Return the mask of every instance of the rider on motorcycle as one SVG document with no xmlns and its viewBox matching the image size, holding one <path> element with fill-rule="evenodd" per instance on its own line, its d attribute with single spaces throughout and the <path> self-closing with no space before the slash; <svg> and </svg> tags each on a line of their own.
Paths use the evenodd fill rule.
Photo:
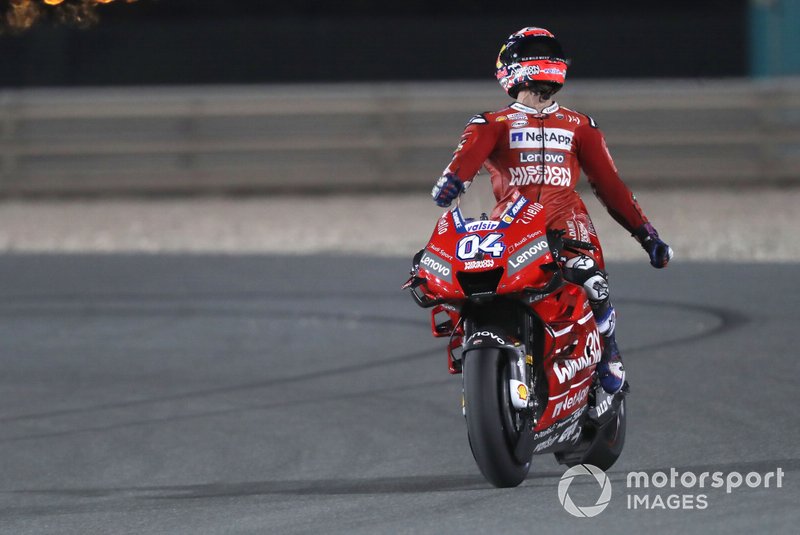
<svg viewBox="0 0 800 535">
<path fill-rule="evenodd" d="M 652 266 L 663 269 L 672 257 L 672 251 L 648 221 L 631 192 L 621 180 L 596 122 L 590 117 L 559 105 L 552 97 L 565 82 L 567 63 L 559 43 L 551 32 L 542 28 L 528 27 L 510 35 L 498 54 L 496 76 L 500 84 L 515 101 L 499 111 L 482 113 L 472 117 L 466 127 L 452 159 L 432 190 L 433 199 L 439 206 L 446 207 L 465 190 L 483 165 L 489 171 L 493 190 L 497 203 L 491 215 L 497 219 L 520 194 L 546 206 L 548 229 L 565 229 L 569 238 L 599 244 L 591 219 L 575 187 L 582 169 L 595 193 L 613 218 L 636 238 L 648 254 Z M 565 279 L 585 287 L 600 333 L 604 338 L 604 350 L 596 371 L 604 391 L 613 394 L 620 390 L 625 383 L 625 372 L 615 338 L 615 311 L 609 299 L 608 280 L 600 247 L 585 254 L 566 253 Z"/>
</svg>

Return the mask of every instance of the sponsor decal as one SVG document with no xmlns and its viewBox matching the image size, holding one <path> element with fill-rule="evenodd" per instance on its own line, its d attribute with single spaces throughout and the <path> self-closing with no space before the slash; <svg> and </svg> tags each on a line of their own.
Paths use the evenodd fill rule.
<svg viewBox="0 0 800 535">
<path fill-rule="evenodd" d="M 599 334 L 596 329 L 591 332 L 587 338 L 584 355 L 576 359 L 571 359 L 554 363 L 553 369 L 560 384 L 573 379 L 577 372 L 596 364 L 600 361 L 601 353 Z"/>
<path fill-rule="evenodd" d="M 515 217 L 525 205 L 529 201 L 524 197 L 520 196 L 520 197 L 508 211 L 508 214 Z"/>
<path fill-rule="evenodd" d="M 548 128 L 542 129 L 531 127 L 528 128 L 514 129 L 509 131 L 510 141 L 510 148 L 540 148 L 544 146 L 553 149 L 558 149 L 571 150 L 573 137 L 573 132 L 569 130 L 558 128 Z"/>
<path fill-rule="evenodd" d="M 499 224 L 499 221 L 489 220 L 479 220 L 470 222 L 465 225 L 465 231 L 472 232 L 484 230 L 493 230 L 497 228 Z"/>
<path fill-rule="evenodd" d="M 602 352 L 599 333 L 597 329 L 594 329 L 587 337 L 586 346 L 584 350 L 584 356 L 593 360 L 599 361 L 601 357 Z"/>
<path fill-rule="evenodd" d="M 534 434 L 534 440 L 539 440 L 552 435 L 543 443 L 538 445 L 534 451 L 541 451 L 551 446 L 557 442 L 563 442 L 565 436 L 572 436 L 576 431 L 580 431 L 579 423 L 584 411 L 579 410 L 574 412 L 562 420 L 555 423 L 545 429 Z"/>
<path fill-rule="evenodd" d="M 497 122 L 502 122 L 507 120 L 507 117 L 505 116 L 499 116 L 494 120 Z"/>
<path fill-rule="evenodd" d="M 589 242 L 590 240 L 589 234 L 589 230 L 583 222 L 574 218 L 566 221 L 568 228 L 568 234 L 571 239 L 575 239 L 580 241 Z"/>
<path fill-rule="evenodd" d="M 451 255 L 443 249 L 434 244 L 430 244 L 429 243 L 428 248 L 436 253 L 440 256 L 452 262 L 453 258 L 453 256 Z"/>
<path fill-rule="evenodd" d="M 535 65 L 516 68 L 512 65 L 509 67 L 513 69 L 513 74 L 515 79 L 519 79 L 530 76 L 534 76 L 540 74 L 541 70 L 539 66 Z"/>
<path fill-rule="evenodd" d="M 445 216 L 439 219 L 437 226 L 437 231 L 438 235 L 442 235 L 442 234 L 446 233 L 449 227 L 449 223 L 445 213 Z"/>
<path fill-rule="evenodd" d="M 468 270 L 474 269 L 489 268 L 494 267 L 495 263 L 493 259 L 485 259 L 487 260 L 469 261 L 465 262 L 465 269 Z"/>
<path fill-rule="evenodd" d="M 511 224 L 513 221 L 513 217 L 507 214 L 502 217 L 502 221 L 507 224 Z"/>
<path fill-rule="evenodd" d="M 557 119 L 563 120 L 565 118 L 563 114 L 559 113 L 557 113 L 556 116 Z"/>
<path fill-rule="evenodd" d="M 516 250 L 520 246 L 537 237 L 543 233 L 542 231 L 537 231 L 524 236 L 523 238 L 509 246 L 508 248 L 509 254 Z"/>
<path fill-rule="evenodd" d="M 587 398 L 590 386 L 587 386 L 575 393 L 567 396 L 556 404 L 554 408 L 553 415 L 554 419 L 563 411 L 569 410 L 584 402 Z"/>
<path fill-rule="evenodd" d="M 472 343 L 472 340 L 476 338 L 490 338 L 497 342 L 498 344 L 502 345 L 506 345 L 506 342 L 500 337 L 494 333 L 490 331 L 479 331 L 474 333 L 467 339 L 466 344 Z M 475 340 L 474 344 L 482 342 L 482 340 Z"/>
<path fill-rule="evenodd" d="M 608 395 L 597 405 L 596 409 L 596 413 L 598 417 L 605 413 L 608 409 L 612 406 L 613 396 Z"/>
<path fill-rule="evenodd" d="M 542 73 L 547 74 L 552 74 L 564 76 L 566 73 L 564 70 L 555 68 L 546 68 L 541 70 Z"/>
<path fill-rule="evenodd" d="M 576 125 L 580 125 L 581 122 L 579 117 L 571 115 L 567 117 L 569 123 L 575 123 Z"/>
<path fill-rule="evenodd" d="M 554 186 L 569 187 L 571 184 L 571 169 L 567 167 L 533 165 L 521 167 L 513 167 L 509 169 L 511 178 L 510 183 L 511 186 L 525 186 L 535 184 L 541 184 Z"/>
<path fill-rule="evenodd" d="M 519 221 L 525 224 L 530 224 L 533 220 L 543 209 L 543 205 L 538 203 L 534 203 L 529 205 L 520 217 Z M 539 230 L 538 234 L 542 233 Z"/>
<path fill-rule="evenodd" d="M 487 121 L 483 114 L 477 114 L 473 116 L 472 116 L 468 122 L 468 125 L 475 124 L 487 124 Z"/>
<path fill-rule="evenodd" d="M 420 266 L 424 266 L 426 270 L 434 274 L 439 278 L 448 282 L 452 282 L 451 273 L 452 272 L 450 263 L 433 253 L 427 250 L 426 249 L 420 261 Z"/>
<path fill-rule="evenodd" d="M 543 239 L 524 247 L 517 256 L 509 259 L 509 267 L 508 274 L 512 275 L 518 272 L 539 258 L 549 253 L 549 247 L 546 239 Z"/>
<path fill-rule="evenodd" d="M 579 421 L 576 421 L 565 430 L 561 435 L 558 440 L 559 443 L 572 440 L 576 438 L 580 433 Z"/>
<path fill-rule="evenodd" d="M 454 225 L 458 233 L 462 233 L 465 232 L 464 227 L 464 221 L 460 211 L 457 207 L 451 211 L 452 216 L 454 221 Z"/>
<path fill-rule="evenodd" d="M 528 391 L 527 387 L 523 384 L 519 384 L 517 387 L 517 394 L 522 401 L 527 401 L 528 397 Z"/>
<path fill-rule="evenodd" d="M 520 163 L 541 163 L 542 157 L 541 151 L 532 151 L 530 152 L 522 151 L 519 158 Z M 544 152 L 544 163 L 564 164 L 565 160 L 565 154 L 561 153 L 551 152 Z"/>
<path fill-rule="evenodd" d="M 516 112 L 518 113 L 514 113 L 507 115 L 507 116 L 509 120 L 522 120 L 527 119 L 527 115 L 525 113 L 521 112 Z"/>
<path fill-rule="evenodd" d="M 558 441 L 558 435 L 554 435 L 546 440 L 536 445 L 534 449 L 534 453 L 538 452 L 550 447 Z"/>
<path fill-rule="evenodd" d="M 518 128 L 526 126 L 529 124 L 527 120 L 518 120 L 511 124 L 512 128 Z"/>
</svg>

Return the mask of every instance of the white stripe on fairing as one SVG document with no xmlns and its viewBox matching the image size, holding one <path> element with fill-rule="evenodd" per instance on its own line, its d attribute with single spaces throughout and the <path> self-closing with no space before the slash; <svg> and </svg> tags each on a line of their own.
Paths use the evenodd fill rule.
<svg viewBox="0 0 800 535">
<path fill-rule="evenodd" d="M 559 331 L 557 331 L 553 332 L 553 336 L 556 338 L 571 331 L 573 329 L 573 325 L 571 325 L 566 328 Z"/>
<path fill-rule="evenodd" d="M 589 312 L 587 315 L 582 318 L 578 320 L 578 323 L 582 325 L 586 323 L 593 315 L 593 312 Z"/>
<path fill-rule="evenodd" d="M 578 383 L 572 385 L 570 388 L 571 389 L 575 388 L 580 385 L 584 383 L 588 380 L 592 378 L 592 376 L 591 374 L 588 376 L 583 380 Z"/>
</svg>

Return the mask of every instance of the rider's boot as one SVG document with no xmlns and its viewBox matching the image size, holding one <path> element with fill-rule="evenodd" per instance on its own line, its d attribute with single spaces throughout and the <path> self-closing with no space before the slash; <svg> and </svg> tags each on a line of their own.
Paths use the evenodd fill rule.
<svg viewBox="0 0 800 535">
<path fill-rule="evenodd" d="M 591 303 L 597 325 L 597 329 L 603 337 L 603 351 L 600 357 L 600 361 L 597 365 L 597 376 L 603 389 L 610 394 L 617 394 L 625 383 L 625 369 L 622 364 L 622 357 L 617 346 L 617 338 L 615 334 L 617 321 L 617 316 L 610 301 L 607 299 L 603 301 Z"/>
<path fill-rule="evenodd" d="M 625 382 L 625 372 L 620 353 L 615 338 L 615 332 L 612 322 L 612 327 L 603 337 L 603 350 L 601 355 L 601 359 L 597 366 L 596 371 L 602 388 L 609 394 L 616 394 L 623 386 Z M 613 316 L 613 308 L 608 312 Z"/>
</svg>

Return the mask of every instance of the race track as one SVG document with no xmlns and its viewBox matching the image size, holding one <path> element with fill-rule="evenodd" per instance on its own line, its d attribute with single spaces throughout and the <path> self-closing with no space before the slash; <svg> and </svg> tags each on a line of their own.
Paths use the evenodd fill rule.
<svg viewBox="0 0 800 535">
<path fill-rule="evenodd" d="M 653 270 L 643 261 L 609 266 L 619 315 L 619 338 L 632 386 L 626 450 L 609 474 L 614 494 L 608 508 L 592 520 L 571 517 L 559 503 L 556 489 L 564 469 L 549 455 L 535 458 L 531 475 L 519 489 L 495 490 L 485 482 L 471 458 L 460 408 L 460 378 L 447 375 L 443 341 L 431 338 L 427 313 L 398 290 L 406 275 L 407 260 L 336 256 L 4 255 L 0 259 L 0 532 L 14 534 L 163 533 L 167 534 L 296 533 L 796 533 L 800 519 L 800 434 L 796 305 L 798 264 L 677 263 L 664 271 Z M 687 471 L 784 471 L 782 488 L 705 489 L 708 507 L 702 510 L 630 510 L 625 502 L 628 471 Z M 592 480 L 577 478 L 569 492 L 593 502 L 599 488 Z M 698 489 L 661 490 L 661 495 L 699 493 Z"/>
</svg>

